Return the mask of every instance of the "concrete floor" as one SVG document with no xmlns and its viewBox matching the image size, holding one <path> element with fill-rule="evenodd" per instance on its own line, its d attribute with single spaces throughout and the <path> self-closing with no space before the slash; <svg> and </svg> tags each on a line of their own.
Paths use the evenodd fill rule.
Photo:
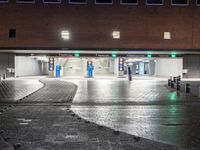
<svg viewBox="0 0 200 150">
<path fill-rule="evenodd" d="M 0 129 L 4 129 L 11 138 L 10 144 L 18 142 L 22 143 L 25 149 L 82 149 L 168 149 L 179 149 L 176 147 L 172 147 L 159 143 L 153 141 L 157 141 L 174 145 L 186 147 L 190 149 L 200 149 L 200 123 L 199 119 L 200 113 L 200 102 L 199 98 L 175 92 L 175 91 L 166 87 L 166 81 L 162 79 L 148 78 L 144 80 L 137 78 L 131 82 L 124 79 L 80 79 L 74 79 L 62 78 L 56 80 L 52 79 L 46 83 L 48 85 L 45 90 L 40 90 L 26 98 L 16 105 L 16 107 L 9 109 L 0 114 Z M 78 115 L 74 119 L 68 111 L 66 106 L 71 105 L 71 94 L 76 86 L 71 83 L 75 83 L 78 87 L 71 109 Z M 117 137 L 110 134 L 113 131 L 111 129 L 122 131 L 129 134 L 123 134 Z M 132 141 L 133 137 L 130 135 L 135 135 L 152 140 L 152 142 L 142 138 L 140 142 L 136 142 Z M 78 116 L 95 123 L 90 126 L 81 121 L 77 120 Z M 96 127 L 96 123 L 110 128 L 105 128 L 101 134 Z M 30 84 L 18 82 L 29 89 Z M 41 86 L 32 84 L 35 90 Z M 21 80 L 29 82 L 32 78 Z M 19 86 L 10 86 L 12 90 Z M 2 107 L 5 107 L 5 103 L 0 103 Z"/>
</svg>

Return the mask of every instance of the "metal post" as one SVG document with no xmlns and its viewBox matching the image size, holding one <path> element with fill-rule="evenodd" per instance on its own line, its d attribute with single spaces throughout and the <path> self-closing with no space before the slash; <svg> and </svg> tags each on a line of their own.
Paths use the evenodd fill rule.
<svg viewBox="0 0 200 150">
<path fill-rule="evenodd" d="M 171 88 L 174 88 L 174 83 L 175 82 L 171 81 Z"/>
<path fill-rule="evenodd" d="M 3 80 L 7 79 L 6 78 L 6 74 L 3 74 Z"/>
<path fill-rule="evenodd" d="M 173 77 L 173 82 L 176 83 L 177 79 L 177 77 Z"/>
<path fill-rule="evenodd" d="M 168 86 L 171 86 L 171 79 L 168 79 Z"/>
<path fill-rule="evenodd" d="M 186 84 L 186 89 L 185 89 L 187 94 L 190 93 L 191 89 L 190 84 Z"/>
<path fill-rule="evenodd" d="M 177 86 L 176 87 L 177 91 L 180 91 L 180 81 L 177 81 Z"/>
</svg>

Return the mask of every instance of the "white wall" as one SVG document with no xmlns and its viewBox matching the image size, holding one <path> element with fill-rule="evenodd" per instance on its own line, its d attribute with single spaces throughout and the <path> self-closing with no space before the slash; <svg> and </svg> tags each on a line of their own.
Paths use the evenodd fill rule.
<svg viewBox="0 0 200 150">
<path fill-rule="evenodd" d="M 119 73 L 118 68 L 118 62 L 119 64 L 118 59 L 120 58 L 115 58 L 114 61 L 114 72 L 115 76 L 118 76 Z"/>
<path fill-rule="evenodd" d="M 149 75 L 151 76 L 155 75 L 155 60 L 149 60 Z"/>
<path fill-rule="evenodd" d="M 46 73 L 47 66 L 46 66 L 47 64 L 37 60 L 38 59 L 33 58 L 29 56 L 15 56 L 15 76 L 27 76 L 42 75 Z"/>
<path fill-rule="evenodd" d="M 7 78 L 10 74 L 8 74 L 8 72 L 7 68 L 14 68 L 14 59 L 15 55 L 14 57 L 15 54 L 6 54 L 2 53 L 4 54 L 0 54 L 0 76 L 3 76 L 3 74 L 7 74 Z"/>
<path fill-rule="evenodd" d="M 156 76 L 163 77 L 177 76 L 180 75 L 182 76 L 183 63 L 183 59 L 181 58 L 158 58 L 157 60 L 156 58 L 155 74 Z"/>
<path fill-rule="evenodd" d="M 116 72 L 113 70 L 115 70 L 114 66 L 115 68 L 115 64 L 114 59 L 109 59 L 109 65 L 110 63 L 109 70 L 112 74 L 113 73 Z"/>
</svg>

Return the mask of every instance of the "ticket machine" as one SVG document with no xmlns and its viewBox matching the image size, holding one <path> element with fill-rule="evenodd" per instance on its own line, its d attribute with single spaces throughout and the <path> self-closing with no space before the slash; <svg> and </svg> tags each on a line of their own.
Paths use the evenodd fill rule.
<svg viewBox="0 0 200 150">
<path fill-rule="evenodd" d="M 56 65 L 56 77 L 60 77 L 61 66 L 60 65 Z"/>
<path fill-rule="evenodd" d="M 87 61 L 87 67 L 88 77 L 91 78 L 93 77 L 93 69 L 94 71 L 93 62 L 91 61 Z"/>
</svg>

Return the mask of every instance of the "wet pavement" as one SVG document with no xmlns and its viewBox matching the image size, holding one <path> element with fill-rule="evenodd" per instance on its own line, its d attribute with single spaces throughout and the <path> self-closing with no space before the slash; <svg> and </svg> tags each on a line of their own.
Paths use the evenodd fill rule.
<svg viewBox="0 0 200 150">
<path fill-rule="evenodd" d="M 189 95 L 195 96 L 200 98 L 200 81 L 199 80 L 197 81 L 191 81 L 183 80 L 185 81 L 181 81 L 181 87 L 180 85 L 181 89 L 181 92 L 184 92 L 185 94 L 186 90 L 186 84 L 190 84 L 190 94 Z"/>
<path fill-rule="evenodd" d="M 99 124 L 134 135 L 165 143 L 184 146 L 190 148 L 200 149 L 200 122 L 199 118 L 200 114 L 200 101 L 198 97 L 187 95 L 183 93 L 178 93 L 174 90 L 166 87 L 167 81 L 149 80 L 135 80 L 131 82 L 124 80 L 113 81 L 111 80 L 74 80 L 70 82 L 76 83 L 79 88 L 73 102 L 72 110 L 77 114 L 86 119 Z"/>
<path fill-rule="evenodd" d="M 44 86 L 38 91 L 32 94 L 27 91 L 28 96 L 14 104 L 12 99 L 6 105 L 8 108 L 0 114 L 0 130 L 5 130 L 4 137 L 10 136 L 8 142 L 12 145 L 17 143 L 21 143 L 22 147 L 17 149 L 33 150 L 54 149 L 62 150 L 67 149 L 73 150 L 82 149 L 116 149 L 134 149 L 138 150 L 151 149 L 161 149 L 165 150 L 182 149 L 186 147 L 190 149 L 200 149 L 200 123 L 199 119 L 200 113 L 199 104 L 199 98 L 186 95 L 183 93 L 178 93 L 166 86 L 166 81 L 154 79 L 148 80 L 144 80 L 138 79 L 130 82 L 125 79 L 80 79 L 76 80 L 70 79 L 43 79 Z M 31 89 L 28 84 L 24 84 L 24 89 Z M 40 87 L 39 84 L 31 84 L 36 87 Z M 73 104 L 71 108 L 70 107 L 73 99 Z M 23 84 L 21 80 L 18 84 Z M 40 83 L 38 80 L 34 83 Z M 13 106 L 9 107 L 10 103 Z"/>
<path fill-rule="evenodd" d="M 36 150 L 41 150 L 46 149 L 59 150 L 70 149 L 68 150 L 86 149 L 97 150 L 101 149 L 103 150 L 112 149 L 116 150 L 127 149 L 134 149 L 138 150 L 151 149 L 159 150 L 157 149 L 168 150 L 184 150 L 184 148 L 156 142 L 125 133 L 119 132 L 110 128 L 103 127 L 85 120 L 74 114 L 69 108 L 72 101 L 73 95 L 75 94 L 77 86 L 74 84 L 53 79 L 46 79 L 42 81 L 45 85 L 42 89 L 35 93 L 30 95 L 15 105 L 11 108 L 7 110 L 0 115 L 0 129 L 5 131 L 4 136 L 10 136 L 9 142 L 12 146 L 17 143 L 22 146 L 15 149 Z M 64 99 L 64 97 L 68 97 Z"/>
<path fill-rule="evenodd" d="M 140 104 L 148 104 L 146 105 L 154 104 L 152 105 L 178 104 L 196 102 L 200 102 L 200 99 L 194 96 L 189 96 L 185 94 L 180 92 L 176 92 L 176 90 L 168 88 L 167 85 L 167 81 L 165 80 L 158 80 L 153 78 L 152 80 L 144 80 L 140 79 L 134 80 L 130 82 L 126 80 L 122 79 L 123 80 L 113 80 L 105 79 L 101 80 L 97 79 L 97 80 L 93 79 L 85 80 L 67 80 L 74 83 L 78 85 L 78 90 L 74 100 L 73 99 L 73 104 L 84 105 L 103 105 L 126 105 L 135 104 L 133 105 Z"/>
<path fill-rule="evenodd" d="M 188 105 L 184 106 L 180 105 L 155 106 L 154 106 L 148 106 L 73 106 L 72 109 L 74 112 L 85 119 L 89 120 L 98 124 L 102 125 L 130 134 L 161 142 L 175 145 L 179 145 L 190 148 L 194 148 L 199 149 L 200 147 L 200 122 L 199 118 L 200 114 L 199 105 Z"/>
</svg>

